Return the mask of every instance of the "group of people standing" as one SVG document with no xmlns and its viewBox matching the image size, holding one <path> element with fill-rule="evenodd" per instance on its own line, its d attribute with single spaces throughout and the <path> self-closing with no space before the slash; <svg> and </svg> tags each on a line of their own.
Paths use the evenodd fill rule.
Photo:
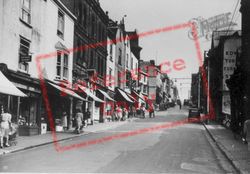
<svg viewBox="0 0 250 174">
<path fill-rule="evenodd" d="M 9 147 L 10 146 L 9 143 L 9 134 L 11 130 L 11 120 L 12 116 L 11 115 L 7 110 L 8 109 L 4 109 L 2 105 L 1 107 L 1 111 L 0 122 L 0 148 L 3 148 L 5 145 L 5 147 Z"/>
</svg>

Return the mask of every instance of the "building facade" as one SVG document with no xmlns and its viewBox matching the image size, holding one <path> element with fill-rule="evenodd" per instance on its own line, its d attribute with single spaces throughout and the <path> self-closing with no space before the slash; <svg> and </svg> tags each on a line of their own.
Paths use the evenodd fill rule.
<svg viewBox="0 0 250 174">
<path fill-rule="evenodd" d="M 35 135 L 38 131 L 42 121 L 47 120 L 47 113 L 40 86 L 40 75 L 42 75 L 45 80 L 55 85 L 72 83 L 72 61 L 73 55 L 67 50 L 73 48 L 73 36 L 75 16 L 59 1 L 55 0 L 42 1 L 20 0 L 18 4 L 14 1 L 4 1 L 0 6 L 2 14 L 0 18 L 1 27 L 0 28 L 0 35 L 1 39 L 9 40 L 5 43 L 1 42 L 0 59 L 1 64 L 8 78 L 29 97 L 25 98 L 13 97 L 8 96 L 8 108 L 12 111 L 13 121 L 17 123 L 21 117 L 24 122 L 25 126 L 36 128 Z M 50 105 L 53 112 L 52 114 L 54 119 L 59 118 L 60 120 L 62 110 L 67 111 L 69 123 L 72 116 L 70 109 L 72 96 L 64 99 L 65 108 L 59 111 L 53 110 L 54 106 Z M 46 54 L 48 53 L 52 55 L 41 61 L 41 69 L 37 68 L 36 56 Z M 50 92 L 50 88 L 55 89 L 50 85 L 48 85 L 48 95 Z M 60 93 L 56 95 L 58 99 L 62 97 Z"/>
</svg>

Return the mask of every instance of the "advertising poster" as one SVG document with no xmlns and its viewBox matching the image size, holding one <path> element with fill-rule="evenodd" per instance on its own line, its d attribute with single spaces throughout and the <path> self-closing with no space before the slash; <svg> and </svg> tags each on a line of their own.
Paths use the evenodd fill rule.
<svg viewBox="0 0 250 174">
<path fill-rule="evenodd" d="M 231 78 L 229 77 L 233 74 L 236 67 L 236 63 L 237 51 L 239 49 L 241 45 L 241 40 L 239 37 L 236 37 L 232 38 L 225 40 L 224 45 L 224 49 L 223 56 L 224 54 L 223 65 L 223 87 L 222 106 L 222 113 L 231 115 L 231 108 L 230 110 L 231 104 L 229 90 L 226 84 L 226 80 Z"/>
</svg>

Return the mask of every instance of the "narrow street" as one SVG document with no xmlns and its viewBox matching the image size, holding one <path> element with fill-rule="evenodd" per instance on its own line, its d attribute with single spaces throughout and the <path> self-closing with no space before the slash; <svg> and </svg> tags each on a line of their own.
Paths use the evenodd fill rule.
<svg viewBox="0 0 250 174">
<path fill-rule="evenodd" d="M 75 173 L 73 172 L 86 173 L 236 173 L 230 164 L 213 143 L 202 124 L 194 123 L 190 123 L 182 126 L 175 127 L 145 134 L 130 137 L 72 150 L 61 153 L 56 152 L 53 145 L 48 145 L 16 153 L 5 155 L 0 157 L 0 164 L 1 162 L 0 172 L 57 172 L 61 173 L 65 172 Z M 188 113 L 186 108 L 180 110 L 176 107 L 163 112 L 157 112 L 156 118 L 139 119 L 135 121 L 126 123 L 118 128 L 86 135 L 66 141 L 61 142 L 61 145 L 67 145 L 124 132 L 149 127 L 169 122 L 185 119 Z"/>
</svg>

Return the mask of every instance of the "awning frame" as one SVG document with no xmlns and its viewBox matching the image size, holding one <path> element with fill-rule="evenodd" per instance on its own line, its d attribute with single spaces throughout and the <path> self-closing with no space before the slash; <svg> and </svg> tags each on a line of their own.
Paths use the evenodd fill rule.
<svg viewBox="0 0 250 174">
<path fill-rule="evenodd" d="M 83 91 L 88 97 L 91 97 L 94 101 L 102 103 L 104 103 L 106 102 L 100 99 L 91 92 L 90 93 L 90 89 L 86 87 L 79 85 L 78 86 L 82 92 Z"/>
<path fill-rule="evenodd" d="M 78 99 L 84 101 L 88 101 L 82 97 L 74 92 L 73 90 L 60 86 L 56 84 L 50 83 L 52 82 L 48 82 L 50 85 L 60 91 L 65 93 L 70 96 Z"/>
<path fill-rule="evenodd" d="M 117 102 L 109 96 L 106 92 L 99 89 L 97 90 L 102 93 L 105 97 L 112 101 Z"/>
</svg>

